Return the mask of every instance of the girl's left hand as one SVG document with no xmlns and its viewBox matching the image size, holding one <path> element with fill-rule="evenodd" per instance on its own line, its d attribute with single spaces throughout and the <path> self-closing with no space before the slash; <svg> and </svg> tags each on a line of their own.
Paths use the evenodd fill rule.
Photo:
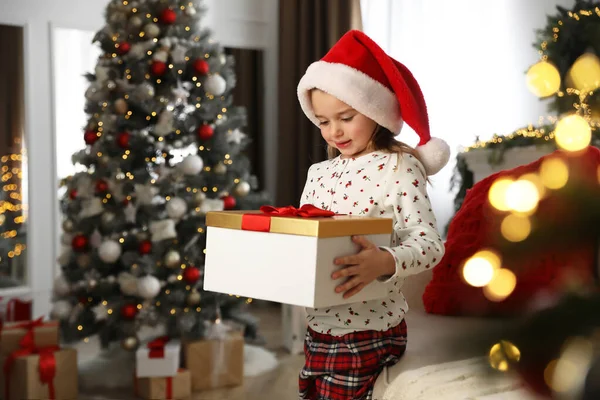
<svg viewBox="0 0 600 400">
<path fill-rule="evenodd" d="M 336 258 L 333 264 L 340 265 L 346 265 L 346 267 L 337 271 L 332 274 L 332 279 L 338 279 L 344 277 L 350 277 L 346 282 L 337 286 L 336 293 L 345 292 L 343 296 L 346 299 L 358 293 L 368 284 L 379 277 L 387 275 L 390 276 L 394 274 L 395 270 L 395 262 L 393 257 L 388 251 L 382 250 L 362 236 L 352 236 L 353 242 L 361 246 L 360 252 L 354 255 Z"/>
</svg>

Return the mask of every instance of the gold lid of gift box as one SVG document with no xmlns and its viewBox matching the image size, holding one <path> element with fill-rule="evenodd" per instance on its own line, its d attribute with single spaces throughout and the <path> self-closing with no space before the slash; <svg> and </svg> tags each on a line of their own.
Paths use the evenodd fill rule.
<svg viewBox="0 0 600 400">
<path fill-rule="evenodd" d="M 265 214 L 258 210 L 254 211 L 242 210 L 244 211 L 211 211 L 206 214 L 206 225 L 210 227 L 217 227 L 230 229 L 241 230 L 243 225 L 244 216 L 269 219 L 268 232 L 325 238 L 358 235 L 387 234 L 392 232 L 393 222 L 391 218 L 379 218 L 343 215 L 338 215 L 330 217 L 315 217 L 277 216 Z"/>
</svg>

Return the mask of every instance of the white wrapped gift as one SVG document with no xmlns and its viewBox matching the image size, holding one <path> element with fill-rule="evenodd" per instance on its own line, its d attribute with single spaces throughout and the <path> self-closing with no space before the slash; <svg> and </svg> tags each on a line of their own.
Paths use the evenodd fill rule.
<svg viewBox="0 0 600 400">
<path fill-rule="evenodd" d="M 393 284 L 375 281 L 366 286 L 357 294 L 348 299 L 343 299 L 343 293 L 336 293 L 335 288 L 342 280 L 332 280 L 331 273 L 341 267 L 334 264 L 334 258 L 358 253 L 359 247 L 350 239 L 354 235 L 362 235 L 377 246 L 390 246 L 393 219 L 352 216 L 309 216 L 329 213 L 311 206 L 301 208 L 305 213 L 291 207 L 280 209 L 262 207 L 260 211 L 224 211 L 207 213 L 207 236 L 204 284 L 205 290 L 307 307 L 317 308 L 371 300 L 385 297 Z"/>
<path fill-rule="evenodd" d="M 165 377 L 171 377 L 176 376 L 180 366 L 181 343 L 177 340 L 170 340 L 166 337 L 160 337 L 140 347 L 136 352 L 136 376 L 140 378 Z"/>
</svg>

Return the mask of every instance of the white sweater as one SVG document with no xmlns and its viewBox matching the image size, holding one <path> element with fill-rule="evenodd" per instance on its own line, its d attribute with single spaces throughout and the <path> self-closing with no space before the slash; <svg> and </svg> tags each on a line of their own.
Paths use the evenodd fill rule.
<svg viewBox="0 0 600 400">
<path fill-rule="evenodd" d="M 382 299 L 318 309 L 307 308 L 309 326 L 317 332 L 340 336 L 354 331 L 371 330 L 383 331 L 400 323 L 409 309 L 401 290 L 405 277 L 434 267 L 441 259 L 444 253 L 444 246 L 437 229 L 436 222 L 426 190 L 426 177 L 421 163 L 411 155 L 377 151 L 356 158 L 346 159 L 337 158 L 312 165 L 309 170 L 300 205 L 309 204 L 341 214 L 393 218 L 393 232 L 390 247 L 381 247 L 393 255 L 396 262 L 396 273 L 387 280 L 389 297 Z"/>
</svg>

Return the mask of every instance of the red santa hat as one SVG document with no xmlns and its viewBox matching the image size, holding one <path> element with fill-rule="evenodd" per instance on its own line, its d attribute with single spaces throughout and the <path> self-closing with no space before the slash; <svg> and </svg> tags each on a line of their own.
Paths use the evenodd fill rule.
<svg viewBox="0 0 600 400">
<path fill-rule="evenodd" d="M 332 95 L 395 134 L 400 133 L 404 120 L 418 135 L 420 140 L 416 149 L 428 175 L 433 175 L 443 168 L 449 160 L 450 152 L 448 144 L 443 140 L 431 137 L 426 105 L 420 87 L 408 68 L 388 55 L 371 39 L 360 31 L 352 30 L 345 34 L 322 59 L 310 65 L 300 81 L 297 89 L 299 101 L 304 112 L 311 121 L 318 126 L 320 122 L 315 116 L 311 101 L 310 90 L 319 89 Z"/>
</svg>

